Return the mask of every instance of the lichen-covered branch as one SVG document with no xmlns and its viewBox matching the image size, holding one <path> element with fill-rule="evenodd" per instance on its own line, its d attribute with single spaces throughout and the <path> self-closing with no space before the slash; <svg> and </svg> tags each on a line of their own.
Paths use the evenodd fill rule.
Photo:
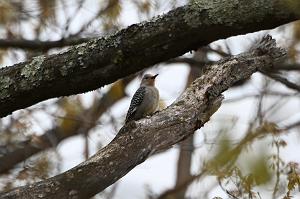
<svg viewBox="0 0 300 199">
<path fill-rule="evenodd" d="M 217 64 L 208 67 L 204 74 L 193 82 L 189 88 L 170 106 L 166 109 L 160 112 L 155 114 L 151 117 L 131 122 L 122 128 L 112 142 L 98 152 L 88 160 L 69 170 L 61 174 L 43 181 L 30 185 L 18 188 L 6 193 L 0 194 L 0 199 L 19 198 L 25 199 L 40 198 L 77 198 L 79 199 L 88 198 L 103 190 L 125 175 L 136 166 L 147 159 L 148 156 L 158 151 L 168 148 L 172 145 L 181 141 L 186 138 L 208 121 L 210 117 L 219 107 L 221 103 L 222 97 L 221 93 L 238 81 L 242 79 L 248 78 L 256 71 L 264 67 L 272 67 L 273 63 L 275 59 L 284 55 L 285 53 L 282 49 L 276 48 L 275 41 L 270 36 L 266 36 L 257 48 L 248 53 L 229 58 L 216 63 Z"/>
<path fill-rule="evenodd" d="M 214 1 L 208 0 L 195 0 L 194 3 L 175 9 L 164 15 L 155 18 L 147 22 L 133 25 L 110 36 L 94 39 L 86 43 L 72 47 L 65 52 L 47 57 L 43 56 L 36 57 L 29 61 L 0 69 L 0 117 L 6 116 L 16 110 L 28 107 L 38 102 L 51 98 L 81 93 L 93 90 L 157 63 L 168 60 L 213 41 L 231 36 L 260 30 L 273 28 L 300 18 L 288 5 L 291 3 L 300 4 L 298 0 L 258 0 L 254 1 L 242 0 L 225 1 L 221 0 Z"/>
</svg>

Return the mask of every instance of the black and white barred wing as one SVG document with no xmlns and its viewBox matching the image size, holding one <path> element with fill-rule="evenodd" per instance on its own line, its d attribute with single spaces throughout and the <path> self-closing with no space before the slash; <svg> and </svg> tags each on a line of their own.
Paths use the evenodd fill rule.
<svg viewBox="0 0 300 199">
<path fill-rule="evenodd" d="M 127 122 L 132 120 L 134 117 L 137 110 L 137 109 L 142 102 L 143 101 L 146 89 L 145 87 L 140 87 L 135 93 L 133 96 L 132 100 L 131 101 L 129 109 L 127 113 L 125 123 L 127 123 Z"/>
</svg>

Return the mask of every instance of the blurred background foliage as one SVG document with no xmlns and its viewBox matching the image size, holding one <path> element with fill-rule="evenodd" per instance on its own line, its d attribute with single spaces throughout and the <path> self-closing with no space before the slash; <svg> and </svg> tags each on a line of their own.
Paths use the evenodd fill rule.
<svg viewBox="0 0 300 199">
<path fill-rule="evenodd" d="M 171 164 L 175 165 L 176 171 L 168 188 L 157 190 L 153 188 L 156 181 L 149 180 L 144 186 L 145 198 L 163 198 L 167 199 L 194 198 L 291 198 L 299 194 L 300 185 L 299 168 L 299 133 L 300 117 L 299 113 L 300 71 L 299 58 L 300 22 L 295 22 L 268 32 L 277 39 L 280 45 L 288 49 L 288 57 L 270 70 L 238 83 L 233 88 L 226 92 L 223 106 L 203 129 L 196 131 L 194 136 L 186 140 L 169 150 L 175 151 L 176 159 Z M 77 163 L 86 159 L 110 141 L 122 126 L 129 101 L 144 70 L 98 90 L 81 95 L 52 99 L 15 113 L 0 120 L 0 191 L 6 191 L 18 186 L 42 180 L 62 172 L 75 164 L 68 164 L 71 158 L 78 159 Z M 131 24 L 145 20 L 187 3 L 189 1 L 169 0 L 163 1 L 155 0 L 0 0 L 0 63 L 2 67 L 29 59 L 40 54 L 51 54 L 61 52 L 71 45 L 79 44 L 91 38 L 111 34 Z M 206 65 L 248 49 L 265 32 L 230 38 L 214 42 L 195 51 L 154 66 L 150 71 L 157 72 L 168 81 L 159 81 L 161 96 L 160 109 L 166 108 L 195 78 L 200 76 Z M 117 192 L 126 198 L 126 194 L 119 190 L 119 185 L 128 183 L 124 179 L 93 198 L 118 198 Z M 172 83 L 173 79 L 171 73 L 182 80 L 183 84 L 176 87 Z M 188 74 L 178 72 L 178 68 L 186 70 Z M 67 145 L 69 149 L 62 151 L 63 145 Z M 73 142 L 74 138 L 78 138 L 79 142 Z M 164 155 L 167 151 L 153 157 Z M 286 5 L 295 9 L 294 5 Z"/>
</svg>

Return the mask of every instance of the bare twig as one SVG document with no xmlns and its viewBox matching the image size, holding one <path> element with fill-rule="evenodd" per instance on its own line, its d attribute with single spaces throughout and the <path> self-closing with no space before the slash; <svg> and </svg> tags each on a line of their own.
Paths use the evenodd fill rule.
<svg viewBox="0 0 300 199">
<path fill-rule="evenodd" d="M 64 38 L 60 40 L 52 41 L 31 40 L 21 39 L 0 39 L 0 48 L 18 48 L 34 50 L 42 50 L 40 51 L 48 50 L 52 48 L 59 48 L 67 46 L 80 44 L 88 41 L 93 38 L 77 38 L 73 37 L 75 38 Z"/>
<path fill-rule="evenodd" d="M 279 82 L 285 85 L 285 86 L 289 88 L 297 91 L 300 92 L 300 85 L 298 85 L 288 80 L 288 79 L 277 73 L 265 71 L 266 70 L 261 70 L 260 72 L 274 80 Z"/>
</svg>

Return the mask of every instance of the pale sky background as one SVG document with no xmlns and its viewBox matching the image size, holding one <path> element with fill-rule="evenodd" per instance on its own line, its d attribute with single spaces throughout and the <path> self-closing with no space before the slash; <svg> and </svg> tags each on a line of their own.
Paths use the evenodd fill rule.
<svg viewBox="0 0 300 199">
<path fill-rule="evenodd" d="M 175 145 L 173 148 L 162 154 L 151 157 L 143 163 L 135 168 L 124 177 L 118 181 L 118 188 L 114 198 L 131 199 L 136 199 L 145 198 L 146 194 L 146 186 L 155 193 L 158 194 L 170 188 L 175 184 L 176 166 L 179 148 Z M 244 131 L 255 112 L 257 104 L 256 99 L 250 98 L 232 103 L 224 103 L 207 124 L 195 133 L 196 138 L 195 143 L 196 149 L 193 155 L 193 172 L 197 173 L 199 166 L 203 160 L 202 157 L 207 157 L 208 150 L 209 146 L 202 144 L 204 132 L 207 137 L 214 138 L 219 125 L 227 125 L 223 122 L 220 124 L 217 122 L 227 116 L 229 120 L 233 118 L 238 120 L 237 125 L 232 129 L 236 134 L 235 140 L 242 137 Z M 189 69 L 186 65 L 182 64 L 170 65 L 165 66 L 161 64 L 155 68 L 149 69 L 148 72 L 153 73 L 159 73 L 156 84 L 165 103 L 169 105 L 183 92 Z M 67 170 L 84 161 L 83 152 L 84 139 L 81 135 L 68 139 L 59 144 L 57 148 L 62 157 L 62 171 Z M 242 87 L 231 89 L 224 93 L 225 100 L 247 94 L 253 94 L 258 93 L 262 82 L 262 76 L 257 73 L 252 76 L 252 82 Z M 295 161 L 300 162 L 299 151 L 299 145 L 300 137 L 298 131 L 293 132 L 284 137 L 288 143 L 288 147 L 282 150 L 282 156 L 287 161 Z M 122 100 L 109 111 L 122 122 L 127 111 L 132 96 L 139 85 L 140 79 L 137 79 L 127 87 L 126 92 L 130 97 Z M 300 119 L 299 104 L 299 97 L 295 97 L 294 100 L 289 101 L 279 115 L 274 116 L 274 119 L 284 118 L 282 125 L 291 123 Z M 99 141 L 107 143 L 114 137 L 111 127 L 105 128 L 96 128 L 89 136 L 91 155 L 96 152 Z M 82 11 L 76 15 L 70 29 L 76 31 L 81 23 L 93 16 L 99 2 L 88 0 Z M 242 51 L 251 42 L 254 35 L 249 35 L 236 37 L 226 40 L 231 47 L 235 55 Z M 139 17 L 131 4 L 124 0 L 124 9 L 121 20 L 125 27 L 139 21 Z M 191 186 L 192 194 L 197 194 L 206 188 L 209 188 L 214 181 L 213 176 L 199 185 Z M 257 153 L 264 151 L 270 151 L 270 146 L 266 146 L 266 140 L 253 145 L 250 149 Z M 51 128 L 52 122 L 41 113 L 38 117 L 42 121 L 44 128 Z M 218 188 L 209 197 L 219 196 L 226 198 L 226 194 Z M 293 92 L 282 85 L 275 83 L 274 88 L 288 92 Z M 52 39 L 60 38 L 52 30 L 44 37 L 48 39 L 50 34 Z M 87 105 L 90 103 L 89 98 L 90 93 L 86 93 L 84 98 Z M 63 25 L 64 13 L 60 12 L 58 17 Z M 25 32 L 25 37 L 29 39 L 33 37 L 31 32 Z M 36 126 L 34 131 L 42 133 L 44 131 L 40 127 Z M 159 15 L 168 11 L 168 6 L 159 11 Z M 4 65 L 14 64 L 7 58 Z M 263 199 L 268 199 L 269 197 L 260 192 Z M 281 38 L 276 32 L 272 32 L 276 38 Z M 70 13 L 74 10 L 70 0 Z M 223 44 L 223 40 L 214 44 Z M 300 199 L 299 193 L 294 199 Z M 108 89 L 105 86 L 103 90 Z"/>
</svg>

